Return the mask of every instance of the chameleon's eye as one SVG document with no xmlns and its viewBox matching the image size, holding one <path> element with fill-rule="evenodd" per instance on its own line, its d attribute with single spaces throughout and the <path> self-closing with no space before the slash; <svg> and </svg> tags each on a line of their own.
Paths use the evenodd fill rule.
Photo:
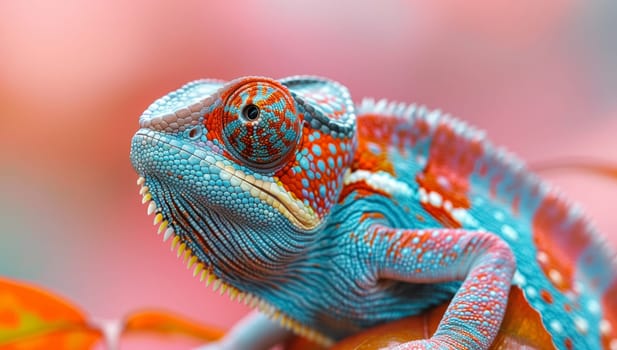
<svg viewBox="0 0 617 350">
<path fill-rule="evenodd" d="M 240 85 L 226 100 L 224 110 L 222 130 L 223 138 L 227 148 L 239 161 L 258 170 L 271 171 L 278 169 L 293 155 L 301 134 L 301 122 L 296 113 L 295 103 L 288 90 L 277 82 L 267 80 L 263 81 L 257 80 Z"/>
<path fill-rule="evenodd" d="M 259 107 L 258 107 L 253 104 L 250 104 L 243 107 L 242 112 L 243 117 L 247 120 L 252 121 L 258 118 L 260 112 Z"/>
</svg>

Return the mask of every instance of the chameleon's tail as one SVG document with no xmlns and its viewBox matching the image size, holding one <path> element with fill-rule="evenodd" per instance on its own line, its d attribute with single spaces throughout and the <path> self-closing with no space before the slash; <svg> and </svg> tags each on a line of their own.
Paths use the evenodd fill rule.
<svg viewBox="0 0 617 350">
<path fill-rule="evenodd" d="M 617 337 L 617 294 L 617 254 L 611 251 L 608 243 L 601 239 L 594 239 L 592 248 L 600 252 L 597 257 L 599 267 L 608 267 L 608 272 L 605 281 L 600 280 L 595 282 L 606 287 L 603 292 L 602 305 L 599 305 L 604 312 L 604 318 L 601 324 L 601 331 L 604 336 L 603 338 L 604 348 L 611 349 L 617 347 L 617 340 L 613 340 Z M 617 165 L 611 163 L 606 161 L 587 159 L 565 159 L 567 160 L 540 163 L 531 167 L 536 171 L 565 170 L 574 170 L 605 177 L 613 181 L 617 181 Z"/>
<path fill-rule="evenodd" d="M 586 158 L 582 159 L 568 159 L 542 162 L 530 165 L 531 169 L 540 172 L 566 170 L 572 170 L 602 176 L 614 181 L 617 181 L 617 164 L 612 164 L 607 161 Z"/>
</svg>

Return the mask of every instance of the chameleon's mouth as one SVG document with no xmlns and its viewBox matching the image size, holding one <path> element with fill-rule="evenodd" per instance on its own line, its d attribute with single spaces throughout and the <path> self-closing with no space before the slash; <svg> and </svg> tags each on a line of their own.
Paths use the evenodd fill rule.
<svg viewBox="0 0 617 350">
<path fill-rule="evenodd" d="M 273 320 L 279 322 L 281 326 L 294 332 L 294 333 L 309 339 L 321 345 L 328 347 L 333 344 L 333 340 L 318 332 L 302 324 L 285 314 L 269 303 L 255 295 L 241 290 L 222 280 L 221 277 L 215 274 L 213 266 L 208 263 L 199 259 L 188 246 L 186 238 L 176 233 L 169 223 L 171 219 L 164 216 L 164 212 L 158 204 L 153 199 L 148 187 L 145 185 L 145 177 L 139 177 L 136 184 L 141 187 L 139 192 L 142 196 L 142 204 L 147 205 L 147 215 L 154 215 L 154 226 L 158 225 L 157 234 L 163 234 L 163 241 L 167 241 L 171 239 L 171 250 L 176 252 L 177 257 L 182 259 L 189 270 L 193 268 L 193 275 L 208 286 L 212 285 L 213 292 L 219 291 L 220 295 L 227 294 L 232 301 L 242 302 L 251 308 L 257 308 L 263 313 Z"/>
<path fill-rule="evenodd" d="M 285 217 L 295 226 L 305 231 L 312 231 L 320 224 L 321 220 L 311 206 L 307 205 L 301 200 L 292 196 L 278 184 L 274 182 L 262 180 L 256 176 L 249 174 L 226 163 L 189 143 L 178 144 L 168 140 L 155 131 L 148 129 L 140 129 L 134 137 L 133 142 L 133 147 L 142 144 L 148 144 L 152 147 L 159 145 L 164 145 L 168 149 L 184 154 L 186 159 L 195 159 L 201 167 L 210 169 L 213 173 L 218 173 L 221 179 L 229 182 L 230 186 L 238 187 L 255 198 L 262 200 Z"/>
<path fill-rule="evenodd" d="M 306 231 L 312 230 L 318 226 L 320 222 L 319 218 L 310 206 L 305 205 L 301 200 L 291 197 L 289 193 L 281 189 L 278 184 L 257 179 L 253 176 L 245 173 L 241 170 L 235 168 L 229 165 L 225 165 L 219 161 L 214 164 L 220 169 L 222 178 L 228 178 L 230 182 L 233 186 L 239 186 L 243 190 L 250 193 L 254 197 L 258 198 L 264 201 L 269 205 L 273 207 L 289 220 L 296 226 Z"/>
</svg>

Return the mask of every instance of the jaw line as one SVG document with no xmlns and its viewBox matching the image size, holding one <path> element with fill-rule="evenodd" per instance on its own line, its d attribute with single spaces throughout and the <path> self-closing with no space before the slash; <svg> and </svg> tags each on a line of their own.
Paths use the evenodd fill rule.
<svg viewBox="0 0 617 350">
<path fill-rule="evenodd" d="M 262 200 L 275 209 L 297 227 L 305 231 L 311 231 L 318 227 L 321 222 L 319 217 L 311 207 L 304 204 L 301 200 L 294 198 L 277 183 L 263 181 L 245 172 L 230 165 L 226 165 L 223 161 L 217 160 L 206 152 L 197 148 L 191 152 L 182 147 L 175 145 L 160 137 L 155 139 L 152 134 L 156 131 L 145 131 L 142 129 L 136 133 L 143 137 L 176 149 L 180 152 L 199 159 L 200 163 L 216 167 L 220 172 L 221 178 L 228 180 L 233 186 L 237 186 L 254 197 Z"/>
<path fill-rule="evenodd" d="M 171 238 L 171 250 L 176 252 L 178 258 L 182 257 L 182 261 L 186 264 L 188 270 L 193 269 L 193 277 L 199 276 L 200 282 L 204 282 L 207 287 L 211 285 L 214 292 L 218 290 L 220 295 L 227 293 L 230 299 L 233 301 L 241 302 L 253 309 L 257 308 L 268 317 L 274 321 L 278 321 L 281 326 L 292 331 L 296 334 L 307 338 L 323 346 L 330 347 L 335 343 L 332 339 L 309 327 L 304 325 L 285 314 L 271 304 L 257 296 L 248 292 L 239 290 L 239 289 L 223 281 L 220 277 L 216 275 L 212 266 L 208 263 L 200 260 L 191 250 L 187 245 L 185 238 L 175 232 L 173 228 L 169 225 L 170 218 L 163 217 L 162 211 L 158 204 L 154 201 L 148 187 L 144 186 L 145 182 L 145 177 L 139 177 L 136 184 L 140 186 L 140 194 L 143 195 L 142 204 L 147 205 L 147 214 L 150 215 L 154 214 L 154 225 L 159 225 L 157 232 L 159 235 L 164 232 L 163 240 L 166 241 Z"/>
</svg>

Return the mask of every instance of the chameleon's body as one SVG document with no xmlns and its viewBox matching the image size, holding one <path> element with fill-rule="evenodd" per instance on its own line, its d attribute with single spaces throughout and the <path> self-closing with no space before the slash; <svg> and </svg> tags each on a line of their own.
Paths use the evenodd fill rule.
<svg viewBox="0 0 617 350">
<path fill-rule="evenodd" d="M 371 326 L 415 314 L 454 298 L 432 340 L 408 343 L 407 347 L 439 347 L 488 348 L 500 328 L 511 284 L 523 292 L 522 300 L 539 314 L 544 328 L 556 348 L 592 349 L 617 347 L 617 280 L 611 255 L 578 211 L 572 209 L 509 155 L 489 145 L 480 133 L 451 118 L 413 106 L 366 100 L 355 108 L 346 89 L 333 81 L 311 77 L 294 77 L 278 81 L 250 76 L 227 83 L 211 80 L 191 83 L 154 103 L 140 118 L 140 130 L 132 140 L 131 159 L 143 186 L 144 200 L 165 234 L 196 269 L 195 273 L 218 288 L 227 288 L 231 296 L 245 298 L 290 329 L 326 344 Z"/>
</svg>

